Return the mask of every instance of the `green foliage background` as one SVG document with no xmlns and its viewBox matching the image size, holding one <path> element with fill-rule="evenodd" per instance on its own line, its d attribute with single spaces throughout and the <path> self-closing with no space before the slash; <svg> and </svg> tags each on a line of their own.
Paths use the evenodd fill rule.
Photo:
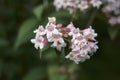
<svg viewBox="0 0 120 80">
<path fill-rule="evenodd" d="M 52 5 L 53 0 L 48 0 L 48 2 L 45 1 L 47 0 L 0 0 L 0 80 L 120 80 L 120 25 L 115 25 L 117 26 L 112 27 L 107 23 L 107 19 L 104 15 L 103 13 L 94 9 L 92 10 L 88 10 L 87 12 L 83 12 L 83 13 L 78 11 L 75 15 L 71 15 L 68 11 L 61 9 L 60 11 L 56 11 L 54 6 Z M 51 47 L 50 49 L 48 44 L 43 51 L 42 49 L 42 54 L 38 54 L 40 53 L 40 52 L 34 48 L 30 41 L 31 38 L 34 38 L 33 30 L 37 28 L 39 24 L 40 25 L 45 25 L 47 22 L 47 17 L 49 17 L 50 16 L 55 16 L 57 19 L 57 23 L 63 23 L 65 26 L 71 22 L 71 19 L 75 25 L 81 29 L 88 27 L 88 25 L 92 25 L 98 34 L 97 40 L 99 41 L 98 46 L 99 46 L 99 50 L 92 56 L 90 60 L 85 61 L 85 62 L 78 65 L 71 61 L 64 59 L 64 55 L 67 54 L 67 50 L 65 50 L 65 54 L 63 54 L 59 52 L 52 48 Z M 40 60 L 40 55 L 41 55 L 41 59 Z"/>
</svg>

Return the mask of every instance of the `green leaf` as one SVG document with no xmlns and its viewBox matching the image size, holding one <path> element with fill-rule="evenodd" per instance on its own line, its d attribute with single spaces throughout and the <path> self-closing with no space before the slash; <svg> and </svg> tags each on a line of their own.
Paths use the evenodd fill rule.
<svg viewBox="0 0 120 80">
<path fill-rule="evenodd" d="M 19 30 L 18 34 L 14 47 L 15 50 L 17 50 L 20 45 L 28 41 L 30 41 L 30 39 L 31 39 L 33 34 L 33 30 L 34 30 L 38 23 L 39 22 L 35 19 L 33 18 L 29 18 L 31 19 L 26 20 L 21 26 Z"/>
<path fill-rule="evenodd" d="M 34 68 L 29 71 L 28 72 L 24 78 L 22 79 L 25 80 L 42 80 L 46 77 L 45 70 L 43 67 L 36 67 L 38 68 Z"/>
<path fill-rule="evenodd" d="M 36 8 L 34 8 L 33 12 L 37 19 L 40 20 L 42 15 L 43 9 L 43 5 L 41 5 L 37 6 Z"/>
<path fill-rule="evenodd" d="M 0 47 L 5 47 L 9 45 L 9 42 L 5 39 L 0 39 Z"/>
<path fill-rule="evenodd" d="M 48 66 L 49 79 L 50 80 L 66 80 L 67 76 L 68 75 L 59 73 L 59 71 L 60 67 L 57 65 L 52 65 Z"/>
<path fill-rule="evenodd" d="M 108 32 L 110 36 L 111 40 L 113 40 L 117 37 L 119 30 L 117 27 L 109 27 L 108 30 Z"/>
<path fill-rule="evenodd" d="M 69 67 L 68 71 L 71 73 L 72 73 L 79 69 L 78 65 L 77 65 L 73 63 L 74 64 L 70 64 Z"/>
</svg>

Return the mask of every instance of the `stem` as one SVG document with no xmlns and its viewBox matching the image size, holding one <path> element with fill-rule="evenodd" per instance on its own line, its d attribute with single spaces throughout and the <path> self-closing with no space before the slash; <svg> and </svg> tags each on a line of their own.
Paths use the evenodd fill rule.
<svg viewBox="0 0 120 80">
<path fill-rule="evenodd" d="M 92 24 L 94 21 L 96 15 L 96 11 L 93 11 L 88 22 L 86 26 L 87 27 L 91 25 L 92 25 Z"/>
<path fill-rule="evenodd" d="M 73 21 L 76 16 L 76 9 L 72 14 L 71 22 L 73 22 Z"/>
</svg>

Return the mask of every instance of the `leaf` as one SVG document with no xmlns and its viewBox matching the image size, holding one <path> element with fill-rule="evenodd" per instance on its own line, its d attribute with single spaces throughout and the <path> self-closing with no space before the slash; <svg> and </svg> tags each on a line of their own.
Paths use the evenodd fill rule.
<svg viewBox="0 0 120 80">
<path fill-rule="evenodd" d="M 25 80 L 43 80 L 44 77 L 45 79 L 46 75 L 44 70 L 46 70 L 42 67 L 36 67 L 38 68 L 34 68 L 29 71 L 28 72 L 24 78 L 22 79 Z"/>
<path fill-rule="evenodd" d="M 5 47 L 9 45 L 9 42 L 5 39 L 0 39 L 0 47 Z"/>
<path fill-rule="evenodd" d="M 33 11 L 34 14 L 38 20 L 40 20 L 42 15 L 43 9 L 43 5 L 40 5 L 36 7 Z"/>
<path fill-rule="evenodd" d="M 18 34 L 14 47 L 15 50 L 17 50 L 20 45 L 28 41 L 30 41 L 30 39 L 31 39 L 33 34 L 33 30 L 34 30 L 38 23 L 39 22 L 35 19 L 33 18 L 29 18 L 31 19 L 26 20 L 21 26 L 19 30 Z"/>
<path fill-rule="evenodd" d="M 66 80 L 67 76 L 68 75 L 59 73 L 59 68 L 61 68 L 57 65 L 50 65 L 49 67 L 48 65 L 49 78 L 49 80 Z"/>
<path fill-rule="evenodd" d="M 113 40 L 117 37 L 119 30 L 117 27 L 109 27 L 108 30 L 108 32 L 110 36 L 111 40 Z"/>
<path fill-rule="evenodd" d="M 72 73 L 79 69 L 78 66 L 79 65 L 74 64 L 70 64 L 69 67 L 68 71 L 71 73 Z"/>
</svg>

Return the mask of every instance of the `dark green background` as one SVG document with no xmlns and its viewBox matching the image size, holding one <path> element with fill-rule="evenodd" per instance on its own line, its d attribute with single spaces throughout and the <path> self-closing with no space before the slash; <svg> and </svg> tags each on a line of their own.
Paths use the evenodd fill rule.
<svg viewBox="0 0 120 80">
<path fill-rule="evenodd" d="M 41 0 L 0 0 L 0 80 L 120 80 L 120 25 L 112 26 L 110 26 L 107 22 L 107 18 L 100 12 L 102 11 L 95 10 L 96 13 L 94 19 L 91 24 L 95 30 L 98 34 L 98 35 L 97 39 L 99 43 L 98 44 L 99 48 L 97 52 L 91 57 L 91 59 L 79 64 L 79 65 L 76 64 L 71 61 L 64 59 L 64 56 L 59 52 L 52 48 L 47 48 L 42 54 L 42 56 L 40 60 L 40 55 L 38 50 L 35 49 L 33 45 L 30 41 L 31 38 L 34 38 L 34 35 L 32 31 L 42 24 L 45 25 L 47 22 L 47 17 L 51 16 L 55 16 L 57 19 L 57 23 L 63 23 L 65 26 L 70 23 L 71 19 L 73 20 L 74 25 L 80 28 L 84 29 L 89 21 L 91 17 L 93 10 L 88 10 L 88 12 L 80 12 L 78 11 L 72 18 L 68 11 L 62 9 L 56 13 L 55 8 L 52 4 L 52 0 L 49 0 L 48 3 L 45 2 Z M 64 54 L 68 54 L 67 50 L 66 53 Z"/>
</svg>

